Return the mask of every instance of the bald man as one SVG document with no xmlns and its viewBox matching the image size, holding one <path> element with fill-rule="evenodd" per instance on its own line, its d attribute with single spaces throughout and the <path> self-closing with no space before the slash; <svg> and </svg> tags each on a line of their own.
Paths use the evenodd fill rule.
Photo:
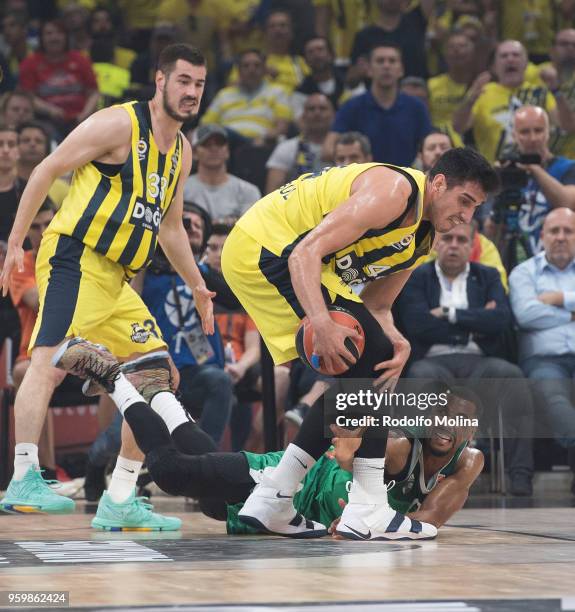
<svg viewBox="0 0 575 612">
<path fill-rule="evenodd" d="M 557 442 L 567 449 L 571 469 L 575 472 L 575 407 L 571 393 L 575 376 L 575 212 L 565 207 L 553 209 L 545 218 L 541 234 L 543 251 L 515 268 L 510 277 L 510 299 L 515 318 L 520 328 L 519 345 L 520 366 L 528 377 L 537 380 L 537 390 L 541 398 L 540 408 L 545 410 L 545 417 Z M 570 491 L 575 495 L 575 477 Z"/>
<path fill-rule="evenodd" d="M 541 164 L 520 165 L 528 174 L 528 181 L 522 192 L 522 203 L 519 213 L 519 224 L 521 231 L 528 237 L 530 250 L 529 256 L 538 252 L 540 248 L 541 232 L 544 219 L 550 210 L 560 207 L 575 209 L 575 161 L 563 157 L 553 156 L 549 149 L 549 119 L 545 109 L 533 106 L 523 106 L 515 112 L 512 135 L 519 154 L 538 154 L 541 159 Z"/>
</svg>

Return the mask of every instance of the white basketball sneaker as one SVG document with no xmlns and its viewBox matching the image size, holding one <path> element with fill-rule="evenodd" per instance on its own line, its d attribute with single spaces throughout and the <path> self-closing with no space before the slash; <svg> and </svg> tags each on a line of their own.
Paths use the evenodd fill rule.
<svg viewBox="0 0 575 612">
<path fill-rule="evenodd" d="M 245 502 L 238 515 L 242 522 L 258 530 L 271 534 L 294 538 L 318 538 L 327 535 L 327 529 L 323 524 L 307 519 L 296 510 L 293 504 L 293 495 L 283 494 L 271 477 L 264 472 L 262 480 L 255 488 Z"/>
<path fill-rule="evenodd" d="M 412 519 L 392 509 L 387 502 L 387 495 L 379 495 L 377 499 L 367 493 L 354 481 L 351 486 L 348 503 L 345 507 L 335 533 L 347 539 L 360 540 L 411 540 L 434 539 L 437 534 L 437 528 L 431 524 Z"/>
</svg>

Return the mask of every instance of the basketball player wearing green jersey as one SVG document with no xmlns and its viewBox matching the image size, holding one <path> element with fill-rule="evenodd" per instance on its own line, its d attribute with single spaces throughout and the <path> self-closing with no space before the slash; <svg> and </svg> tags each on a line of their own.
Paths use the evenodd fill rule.
<svg viewBox="0 0 575 612">
<path fill-rule="evenodd" d="M 284 451 L 256 454 L 247 452 L 225 453 L 202 453 L 200 448 L 184 454 L 176 450 L 167 432 L 162 431 L 158 417 L 148 405 L 126 408 L 124 416 L 130 424 L 138 442 L 146 453 L 148 469 L 157 485 L 168 494 L 192 497 L 199 500 L 201 510 L 209 517 L 226 522 L 228 534 L 266 533 L 267 529 L 255 529 L 242 522 L 240 512 L 251 491 L 266 478 L 271 478 L 283 455 Z M 390 437 L 385 452 L 388 501 L 397 522 L 403 522 L 405 514 L 413 524 L 428 524 L 437 529 L 465 504 L 469 489 L 483 468 L 482 452 L 467 447 L 475 432 L 475 427 L 447 426 L 433 426 L 427 432 L 410 432 L 408 436 Z M 333 440 L 335 448 L 318 459 L 306 475 L 299 490 L 294 494 L 293 503 L 298 517 L 306 516 L 308 520 L 331 526 L 332 533 L 336 532 L 337 522 L 348 499 L 352 481 L 353 458 L 362 441 L 359 437 L 338 437 Z M 452 387 L 446 407 L 434 409 L 433 414 L 459 420 L 478 418 L 481 408 L 480 401 L 474 393 L 462 387 Z M 379 539 L 413 539 L 399 530 L 382 538 L 373 538 L 371 533 L 354 530 L 352 539 L 360 540 Z M 340 429 L 336 435 L 355 433 Z M 386 441 L 378 440 L 382 448 Z"/>
<path fill-rule="evenodd" d="M 183 224 L 183 185 L 191 170 L 192 149 L 181 133 L 182 123 L 194 117 L 199 109 L 206 78 L 205 60 L 200 51 L 186 44 L 170 45 L 159 55 L 155 95 L 151 101 L 126 103 L 99 111 L 79 125 L 33 172 L 23 193 L 10 237 L 1 279 L 4 295 L 13 269 L 22 270 L 23 242 L 31 222 L 55 179 L 73 171 L 70 191 L 42 239 L 36 264 L 36 277 L 40 301 L 38 317 L 29 348 L 32 361 L 15 399 L 16 437 L 14 475 L 0 508 L 10 512 L 66 513 L 74 509 L 74 501 L 57 494 L 40 476 L 37 442 L 52 393 L 65 375 L 61 370 L 93 380 L 87 392 L 106 389 L 118 406 L 130 401 L 152 407 L 178 448 L 184 451 L 201 443 L 207 453 L 214 446 L 190 419 L 172 392 L 171 366 L 160 331 L 145 304 L 126 280 L 149 264 L 158 241 L 171 264 L 190 287 L 206 333 L 213 333 L 212 293 L 206 287 L 195 262 Z M 157 515 L 135 497 L 135 485 L 143 458 L 128 428 L 124 428 L 121 450 L 108 492 L 103 495 L 93 525 L 102 529 L 178 530 L 181 520 Z M 102 361 L 101 353 L 88 354 L 89 341 L 105 344 L 117 358 L 131 364 L 124 377 L 115 363 Z"/>
</svg>

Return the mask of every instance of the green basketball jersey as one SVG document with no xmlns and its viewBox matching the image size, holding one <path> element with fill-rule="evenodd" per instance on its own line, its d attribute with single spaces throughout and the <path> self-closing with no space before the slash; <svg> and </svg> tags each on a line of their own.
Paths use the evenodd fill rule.
<svg viewBox="0 0 575 612">
<path fill-rule="evenodd" d="M 342 510 L 338 503 L 338 498 L 348 502 L 348 485 L 352 480 L 352 474 L 340 468 L 336 461 L 323 455 L 304 478 L 301 488 L 294 497 L 294 508 L 308 519 L 319 522 L 329 527 L 333 520 L 341 516 Z M 407 475 L 401 482 L 397 482 L 388 493 L 389 503 L 392 508 L 404 514 L 416 510 L 443 475 L 447 476 L 453 473 L 458 459 L 465 446 L 461 445 L 452 459 L 426 483 L 422 482 L 423 466 L 422 443 L 414 438 Z M 277 466 L 283 455 L 283 451 L 258 454 L 243 451 L 250 467 L 250 474 L 256 483 L 260 483 L 264 468 Z M 228 534 L 257 534 L 259 531 L 246 525 L 239 520 L 238 514 L 244 503 L 239 503 L 227 506 L 227 530 Z"/>
<path fill-rule="evenodd" d="M 434 474 L 425 483 L 423 459 L 423 445 L 419 439 L 413 438 L 411 452 L 408 462 L 408 468 L 405 476 L 401 481 L 397 481 L 388 491 L 388 498 L 390 506 L 402 514 L 414 512 L 420 507 L 426 497 L 441 479 L 454 473 L 457 462 L 467 443 L 460 445 L 455 454 L 447 464 Z"/>
</svg>

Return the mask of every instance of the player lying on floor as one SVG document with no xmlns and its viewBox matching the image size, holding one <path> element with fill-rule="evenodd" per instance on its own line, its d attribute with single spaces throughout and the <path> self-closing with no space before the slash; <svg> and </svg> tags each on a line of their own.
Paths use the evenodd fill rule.
<svg viewBox="0 0 575 612">
<path fill-rule="evenodd" d="M 481 451 L 467 447 L 476 430 L 463 427 L 435 427 L 423 435 L 389 437 L 386 452 L 386 482 L 388 486 L 388 501 L 399 517 L 406 513 L 412 520 L 430 523 L 439 528 L 464 505 L 470 487 L 482 471 L 484 460 Z M 275 468 L 284 452 L 280 451 L 263 454 L 243 453 L 212 453 L 186 458 L 186 468 L 189 472 L 189 484 L 182 485 L 184 489 L 196 492 L 180 493 L 202 498 L 208 495 L 212 500 L 200 499 L 201 508 L 208 516 L 227 521 L 227 531 L 231 534 L 258 533 L 255 529 L 243 524 L 237 517 L 246 495 L 261 478 L 264 470 Z M 353 458 L 362 438 L 342 437 L 350 434 L 344 430 L 333 429 L 338 435 L 334 440 L 334 449 L 319 460 L 303 481 L 301 490 L 294 496 L 294 505 L 298 512 L 310 519 L 332 526 L 332 532 L 336 531 L 337 522 L 347 501 Z M 453 388 L 447 405 L 443 410 L 448 417 L 477 418 L 479 410 L 476 396 L 464 388 Z M 368 539 L 366 534 L 357 533 L 357 539 Z"/>
<path fill-rule="evenodd" d="M 266 471 L 278 464 L 283 454 L 279 452 L 258 455 L 246 452 L 232 453 L 203 453 L 198 439 L 198 455 L 182 454 L 173 446 L 170 434 L 163 420 L 138 393 L 133 392 L 117 405 L 131 428 L 139 446 L 145 454 L 150 474 L 161 489 L 170 494 L 198 498 L 205 514 L 220 520 L 227 520 L 228 533 L 255 533 L 253 529 L 243 524 L 237 515 L 242 505 Z M 423 520 L 438 527 L 464 505 L 470 487 L 483 467 L 483 456 L 478 450 L 466 448 L 474 433 L 474 428 L 436 427 L 425 437 L 403 437 L 391 439 L 386 452 L 387 478 L 396 482 L 389 491 L 389 503 L 396 513 L 398 527 L 405 520 L 411 520 L 410 540 L 426 537 L 419 528 Z M 306 476 L 299 491 L 293 496 L 297 513 L 292 522 L 296 528 L 302 520 L 318 520 L 327 526 L 340 516 L 348 496 L 348 483 L 352 478 L 349 468 L 362 438 L 344 438 L 337 436 L 335 454 L 343 469 L 335 459 L 325 455 L 320 458 Z M 130 376 L 134 370 L 149 378 L 149 385 L 140 380 L 140 387 L 153 387 L 155 393 L 170 385 L 169 361 L 159 354 L 146 356 L 122 366 L 104 349 L 81 339 L 73 339 L 53 365 L 84 377 L 95 374 L 85 387 L 85 392 L 91 394 L 109 391 L 119 377 Z M 480 408 L 480 401 L 469 391 L 462 388 L 453 388 L 445 407 L 436 410 L 444 410 L 449 417 L 475 418 Z M 77 365 L 88 363 L 87 353 L 99 367 L 81 368 Z M 108 524 L 108 529 L 130 529 L 124 520 L 116 525 Z M 371 534 L 356 533 L 357 539 L 371 539 Z M 392 529 L 385 539 L 394 539 Z M 406 519 L 400 512 L 413 513 Z M 294 532 L 294 537 L 302 537 L 299 530 Z M 205 435 L 198 429 L 197 436 Z M 397 537 L 406 537 L 404 532 Z"/>
</svg>

